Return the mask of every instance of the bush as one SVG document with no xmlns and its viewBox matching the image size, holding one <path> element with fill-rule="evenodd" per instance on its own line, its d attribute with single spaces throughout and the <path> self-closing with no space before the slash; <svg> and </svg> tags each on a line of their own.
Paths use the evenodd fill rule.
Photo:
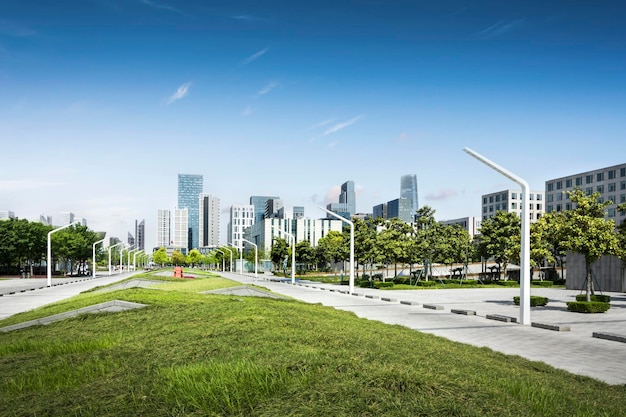
<svg viewBox="0 0 626 417">
<path fill-rule="evenodd" d="M 433 287 L 437 285 L 436 281 L 432 281 L 432 280 L 430 281 L 418 281 L 417 285 L 419 286 L 426 287 Z"/>
<path fill-rule="evenodd" d="M 373 286 L 373 282 L 371 282 L 368 280 L 361 280 L 358 285 L 362 288 L 372 288 Z"/>
<path fill-rule="evenodd" d="M 590 301 L 595 301 L 607 303 L 610 303 L 610 298 L 612 298 L 608 295 L 590 295 Z M 579 294 L 577 295 L 576 296 L 576 301 L 580 302 L 582 301 L 586 301 L 586 294 Z"/>
<path fill-rule="evenodd" d="M 605 312 L 610 309 L 610 304 L 606 302 L 592 301 L 588 302 L 584 301 L 577 301 L 575 302 L 567 302 L 567 309 L 570 311 L 584 313 L 601 313 Z"/>
<path fill-rule="evenodd" d="M 551 287 L 554 285 L 553 281 L 547 280 L 532 280 L 531 283 L 531 285 L 543 287 Z"/>
<path fill-rule="evenodd" d="M 514 287 L 519 286 L 519 283 L 516 281 L 512 280 L 509 280 L 505 281 L 497 281 L 497 285 L 499 285 L 507 287 Z"/>
<path fill-rule="evenodd" d="M 396 276 L 393 280 L 394 283 L 399 284 L 410 284 L 410 278 L 406 276 Z"/>
<path fill-rule="evenodd" d="M 374 282 L 374 287 L 378 289 L 382 288 L 393 287 L 394 285 L 394 283 L 389 281 L 385 282 L 380 282 L 376 281 L 378 282 Z"/>
<path fill-rule="evenodd" d="M 543 306 L 547 305 L 548 301 L 548 297 L 534 296 L 530 295 L 530 306 L 533 307 L 539 306 Z M 514 296 L 513 298 L 515 305 L 520 305 L 520 296 Z"/>
</svg>

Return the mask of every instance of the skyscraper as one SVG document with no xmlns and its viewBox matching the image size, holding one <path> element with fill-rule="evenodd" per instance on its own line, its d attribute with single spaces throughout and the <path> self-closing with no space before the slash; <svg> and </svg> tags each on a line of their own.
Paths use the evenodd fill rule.
<svg viewBox="0 0 626 417">
<path fill-rule="evenodd" d="M 228 234 L 227 238 L 230 244 L 237 248 L 241 249 L 243 246 L 243 239 L 245 230 L 249 227 L 255 224 L 254 217 L 254 205 L 232 205 L 230 212 L 230 221 L 228 227 Z"/>
<path fill-rule="evenodd" d="M 200 240 L 199 247 L 215 246 L 219 245 L 220 206 L 220 199 L 210 194 L 201 193 L 200 196 L 199 219 Z"/>
<path fill-rule="evenodd" d="M 174 211 L 174 220 L 173 247 L 179 250 L 186 255 L 188 252 L 189 243 L 188 240 L 189 233 L 188 214 L 188 209 L 184 208 L 183 209 L 175 208 Z"/>
<path fill-rule="evenodd" d="M 338 203 L 331 203 L 327 205 L 327 209 L 345 218 L 350 219 L 356 212 L 356 200 L 354 186 L 354 181 L 348 181 L 341 185 L 341 190 Z M 327 218 L 332 218 L 332 216 L 328 215 Z"/>
<path fill-rule="evenodd" d="M 156 246 L 157 248 L 170 246 L 171 242 L 171 214 L 170 210 L 158 209 L 157 215 L 156 230 Z"/>
<path fill-rule="evenodd" d="M 280 199 L 280 197 L 272 196 L 250 196 L 250 205 L 254 206 L 254 222 L 260 222 L 263 220 L 266 208 L 266 204 L 268 200 L 275 199 Z"/>
<path fill-rule="evenodd" d="M 416 213 L 419 208 L 418 202 L 417 183 L 416 174 L 409 174 L 401 176 L 401 181 L 400 198 L 404 198 L 409 200 L 410 204 L 411 216 L 415 217 Z"/>
<path fill-rule="evenodd" d="M 145 250 L 145 219 L 140 222 L 137 221 L 139 220 L 135 220 L 135 239 L 136 249 L 141 250 Z"/>
<path fill-rule="evenodd" d="M 200 195 L 203 190 L 203 175 L 178 174 L 178 209 L 187 209 L 188 217 L 188 236 L 187 240 L 188 244 L 187 249 L 197 248 L 199 245 L 199 203 Z"/>
</svg>

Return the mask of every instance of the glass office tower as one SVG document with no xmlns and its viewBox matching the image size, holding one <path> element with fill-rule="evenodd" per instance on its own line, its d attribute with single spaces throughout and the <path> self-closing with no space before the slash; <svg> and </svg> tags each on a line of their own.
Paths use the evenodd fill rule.
<svg viewBox="0 0 626 417">
<path fill-rule="evenodd" d="M 401 178 L 401 185 L 400 198 L 404 198 L 409 200 L 411 213 L 413 217 L 415 216 L 417 211 L 419 208 L 418 202 L 417 183 L 416 174 L 410 174 L 408 175 L 403 175 Z"/>
<path fill-rule="evenodd" d="M 187 209 L 188 215 L 188 250 L 199 247 L 199 199 L 203 189 L 203 175 L 178 174 L 178 209 Z"/>
</svg>

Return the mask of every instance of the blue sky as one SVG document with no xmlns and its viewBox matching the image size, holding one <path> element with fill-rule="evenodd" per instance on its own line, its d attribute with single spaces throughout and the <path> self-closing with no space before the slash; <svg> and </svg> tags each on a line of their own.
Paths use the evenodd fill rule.
<svg viewBox="0 0 626 417">
<path fill-rule="evenodd" d="M 224 212 L 233 204 L 247 204 L 250 195 L 279 195 L 287 206 L 304 206 L 308 217 L 323 216 L 317 206 L 336 201 L 338 186 L 349 179 L 356 183 L 358 212 L 371 212 L 372 206 L 399 197 L 400 175 L 417 174 L 420 204 L 433 207 L 439 220 L 480 214 L 480 195 L 516 185 L 461 151 L 468 146 L 527 180 L 533 189 L 541 190 L 548 179 L 625 162 L 626 56 L 626 7 L 621 1 L 343 1 L 270 1 L 76 0 L 55 2 L 40 0 L 0 0 L 0 140 L 3 148 L 0 169 L 0 207 L 29 220 L 67 210 L 87 219 L 90 227 L 124 239 L 137 219 L 146 219 L 146 246 L 154 245 L 156 209 L 176 207 L 177 173 L 204 174 L 204 191 L 219 196 Z M 222 213 L 223 231 L 229 217 Z"/>
</svg>

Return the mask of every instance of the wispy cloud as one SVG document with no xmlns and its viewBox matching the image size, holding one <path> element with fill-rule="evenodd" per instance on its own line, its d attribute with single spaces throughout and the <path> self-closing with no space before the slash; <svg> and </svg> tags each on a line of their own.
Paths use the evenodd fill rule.
<svg viewBox="0 0 626 417">
<path fill-rule="evenodd" d="M 456 190 L 447 189 L 443 189 L 441 190 L 440 190 L 436 193 L 431 193 L 426 195 L 426 200 L 437 201 L 446 200 L 457 196 L 457 194 L 458 194 Z"/>
<path fill-rule="evenodd" d="M 191 82 L 187 82 L 180 86 L 174 94 L 169 98 L 168 103 L 169 104 L 171 104 L 178 100 L 182 99 L 184 97 L 188 94 L 189 88 L 191 86 Z"/>
<path fill-rule="evenodd" d="M 323 137 L 341 130 L 354 124 L 364 117 L 363 116 L 362 114 L 344 122 L 338 123 L 326 130 L 323 134 Z"/>
<path fill-rule="evenodd" d="M 265 48 L 251 55 L 242 61 L 242 65 L 246 65 L 256 60 L 262 56 L 266 53 L 267 53 L 269 49 L 267 48 Z"/>
<path fill-rule="evenodd" d="M 504 34 L 513 30 L 517 29 L 523 25 L 525 19 L 516 19 L 514 20 L 510 20 L 508 21 L 502 20 L 482 30 L 478 34 L 479 36 L 485 38 L 491 38 L 500 36 Z"/>
<path fill-rule="evenodd" d="M 308 128 L 308 130 L 313 130 L 318 129 L 322 127 L 326 126 L 334 122 L 336 120 L 334 119 L 329 119 L 322 121 L 313 125 Z"/>
<path fill-rule="evenodd" d="M 275 81 L 271 81 L 263 88 L 259 91 L 257 93 L 258 96 L 260 96 L 264 95 L 268 93 L 274 89 L 278 86 L 279 86 L 279 83 Z"/>
<path fill-rule="evenodd" d="M 177 9 L 167 4 L 162 3 L 158 3 L 154 1 L 150 0 L 140 0 L 140 3 L 158 9 L 169 11 L 183 15 L 184 13 Z"/>
</svg>

